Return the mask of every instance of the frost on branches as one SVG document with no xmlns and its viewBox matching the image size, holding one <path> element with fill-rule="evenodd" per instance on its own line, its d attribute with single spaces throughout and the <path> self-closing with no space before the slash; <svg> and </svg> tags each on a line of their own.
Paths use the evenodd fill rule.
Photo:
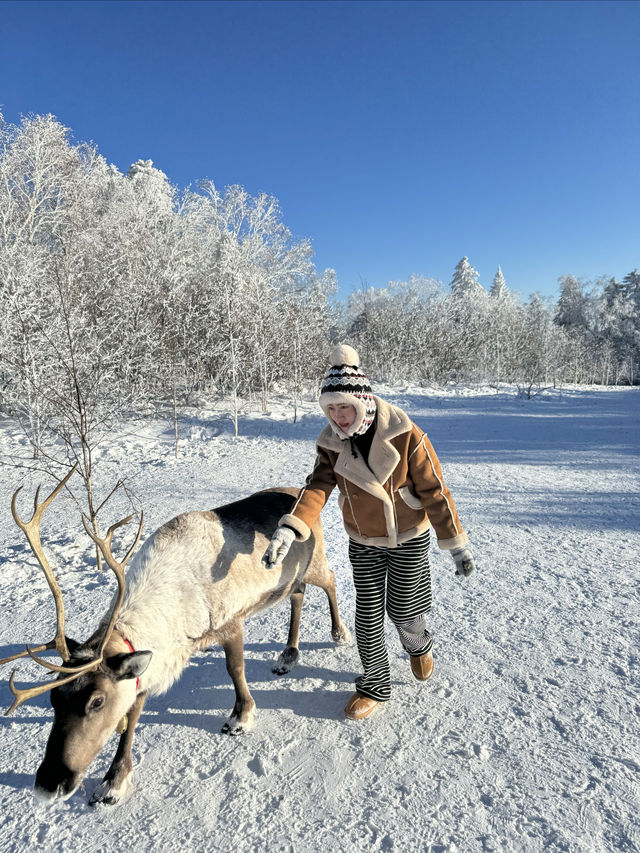
<svg viewBox="0 0 640 853">
<path fill-rule="evenodd" d="M 333 270 L 319 275 L 312 264 L 310 242 L 294 239 L 283 223 L 276 198 L 263 194 L 253 198 L 240 186 L 227 187 L 221 194 L 210 181 L 194 191 L 179 192 L 150 160 L 138 160 L 124 176 L 91 146 L 72 142 L 68 130 L 50 115 L 25 118 L 19 127 L 0 122 L 0 319 L 2 338 L 0 357 L 0 407 L 21 420 L 38 456 L 45 450 L 46 436 L 59 448 L 59 439 L 80 432 L 89 442 L 98 441 L 117 413 L 167 404 L 174 407 L 196 402 L 202 395 L 224 399 L 254 396 L 265 409 L 274 383 L 282 383 L 295 396 L 322 371 L 330 326 L 328 300 L 336 288 Z"/>
<path fill-rule="evenodd" d="M 177 190 L 151 160 L 139 160 L 124 174 L 105 161 L 94 146 L 72 141 L 68 130 L 52 116 L 31 116 L 16 126 L 0 122 L 0 408 L 20 421 L 30 439 L 35 456 L 74 459 L 96 446 L 122 411 L 143 413 L 159 406 L 171 412 L 177 436 L 180 407 L 215 398 L 232 416 L 237 432 L 240 407 L 248 399 L 265 411 L 274 388 L 288 392 L 295 408 L 305 389 L 311 392 L 324 371 L 329 344 L 344 339 L 358 348 L 371 376 L 379 381 L 516 383 L 526 391 L 554 383 L 636 383 L 640 348 L 640 273 L 588 283 L 567 275 L 560 279 L 560 299 L 555 307 L 534 294 L 526 303 L 511 292 L 499 266 L 488 293 L 467 256 L 456 265 L 449 289 L 434 279 L 419 276 L 354 292 L 346 305 L 335 300 L 337 285 L 334 271 L 316 272 L 309 240 L 294 238 L 284 223 L 277 199 L 264 193 L 253 198 L 241 185 L 220 189 L 210 180 L 194 189 Z"/>
<path fill-rule="evenodd" d="M 503 383 L 516 384 L 523 394 L 529 397 L 539 389 L 560 383 L 609 384 L 637 382 L 640 353 L 640 275 L 636 270 L 619 283 L 609 278 L 589 285 L 570 276 L 560 277 L 560 298 L 556 306 L 534 293 L 525 303 L 510 290 L 499 266 L 488 295 L 480 283 L 479 274 L 465 256 L 456 266 L 449 291 L 441 282 L 413 275 L 407 282 L 391 282 L 384 288 L 369 287 L 350 295 L 347 324 L 348 336 L 361 351 L 363 360 L 374 368 L 369 373 L 388 382 L 483 382 L 498 387 Z"/>
</svg>

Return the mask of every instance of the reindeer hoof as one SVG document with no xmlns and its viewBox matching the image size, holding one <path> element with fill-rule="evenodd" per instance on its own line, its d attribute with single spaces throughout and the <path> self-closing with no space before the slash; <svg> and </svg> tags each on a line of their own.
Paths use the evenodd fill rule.
<svg viewBox="0 0 640 853">
<path fill-rule="evenodd" d="M 117 805 L 125 796 L 129 787 L 126 781 L 117 789 L 112 787 L 111 783 L 103 781 L 94 791 L 89 801 L 89 806 L 94 806 L 99 804 L 110 805 Z"/>
<path fill-rule="evenodd" d="M 234 722 L 228 721 L 222 726 L 221 733 L 230 735 L 231 736 L 236 736 L 244 733 L 245 731 L 250 730 L 251 726 L 248 726 L 237 721 Z"/>
<path fill-rule="evenodd" d="M 287 647 L 280 655 L 278 659 L 274 664 L 272 668 L 272 673 L 279 675 L 283 675 L 291 671 L 298 661 L 299 657 L 299 650 L 294 647 Z"/>
<path fill-rule="evenodd" d="M 221 729 L 221 733 L 233 736 L 242 734 L 253 729 L 254 722 L 253 718 L 253 714 L 248 715 L 246 720 L 242 721 L 237 715 L 232 714 Z"/>
<path fill-rule="evenodd" d="M 89 805 L 93 807 L 97 805 L 115 805 L 119 803 L 119 798 L 110 796 L 102 798 L 97 798 L 92 797 L 89 801 Z"/>
<path fill-rule="evenodd" d="M 332 630 L 331 635 L 334 642 L 339 645 L 346 645 L 351 644 L 352 640 L 351 634 L 347 627 L 343 625 L 340 625 Z"/>
</svg>

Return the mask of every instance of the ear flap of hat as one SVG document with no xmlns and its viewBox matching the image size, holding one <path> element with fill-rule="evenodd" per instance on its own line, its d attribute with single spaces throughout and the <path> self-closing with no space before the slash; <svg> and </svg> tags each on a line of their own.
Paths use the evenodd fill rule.
<svg viewBox="0 0 640 853">
<path fill-rule="evenodd" d="M 322 394 L 319 399 L 320 405 L 328 419 L 331 426 L 334 432 L 340 439 L 344 439 L 356 434 L 360 430 L 367 415 L 367 410 L 364 401 L 351 394 L 343 392 L 328 392 Z M 347 431 L 343 431 L 332 419 L 329 414 L 328 405 L 348 405 L 353 406 L 356 412 L 356 416 L 353 422 Z"/>
</svg>

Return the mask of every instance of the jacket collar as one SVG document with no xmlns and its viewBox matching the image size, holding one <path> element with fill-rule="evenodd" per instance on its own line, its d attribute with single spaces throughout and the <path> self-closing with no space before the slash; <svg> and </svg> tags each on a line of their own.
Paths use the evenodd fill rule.
<svg viewBox="0 0 640 853">
<path fill-rule="evenodd" d="M 325 426 L 316 443 L 325 449 L 338 453 L 338 459 L 335 466 L 335 472 L 369 492 L 379 497 L 385 492 L 382 488 L 392 474 L 400 460 L 400 455 L 391 442 L 393 438 L 412 429 L 412 423 L 408 416 L 401 410 L 374 395 L 377 406 L 377 424 L 370 451 L 367 465 L 359 454 L 356 460 L 352 455 L 349 439 L 341 440 L 333 432 L 330 425 Z"/>
</svg>

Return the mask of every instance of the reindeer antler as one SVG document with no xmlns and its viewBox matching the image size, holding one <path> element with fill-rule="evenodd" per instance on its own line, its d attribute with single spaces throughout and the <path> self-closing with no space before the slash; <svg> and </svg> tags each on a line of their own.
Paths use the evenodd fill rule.
<svg viewBox="0 0 640 853">
<path fill-rule="evenodd" d="M 136 538 L 121 562 L 117 562 L 112 554 L 111 545 L 112 537 L 115 530 L 131 521 L 135 516 L 131 515 L 114 524 L 109 528 L 105 537 L 101 538 L 89 528 L 86 517 L 82 518 L 85 529 L 89 536 L 100 549 L 106 563 L 116 576 L 118 587 L 118 593 L 112 608 L 108 624 L 97 651 L 97 663 L 102 662 L 104 650 L 112 634 L 123 599 L 126 587 L 124 569 L 139 541 L 143 527 L 144 513 L 141 512 L 139 525 Z"/>
<path fill-rule="evenodd" d="M 83 672 L 87 671 L 88 666 L 83 666 L 80 672 L 76 671 L 71 675 L 66 678 L 44 683 L 30 688 L 22 689 L 15 687 L 14 681 L 16 670 L 14 669 L 11 674 L 9 683 L 9 687 L 15 698 L 10 708 L 5 712 L 5 716 L 10 715 L 20 704 L 29 699 L 42 694 L 54 688 L 65 684 L 76 679 Z M 42 664 L 42 660 L 35 658 L 38 662 Z"/>
<path fill-rule="evenodd" d="M 17 524 L 25 533 L 33 551 L 44 571 L 56 602 L 57 622 L 57 632 L 55 640 L 36 648 L 26 647 L 26 651 L 0 660 L 0 665 L 27 654 L 40 665 L 50 670 L 68 674 L 68 677 L 23 689 L 16 688 L 14 682 L 16 669 L 11 674 L 9 688 L 16 699 L 4 715 L 11 714 L 20 704 L 28 699 L 74 680 L 84 673 L 97 668 L 104 659 L 104 650 L 113 632 L 126 587 L 124 569 L 140 539 L 143 523 L 142 512 L 136 538 L 121 562 L 116 561 L 110 548 L 114 531 L 131 520 L 133 515 L 113 524 L 108 530 L 105 537 L 101 538 L 89 528 L 84 514 L 83 523 L 86 531 L 100 549 L 107 564 L 117 577 L 118 592 L 110 614 L 108 623 L 94 658 L 78 667 L 59 666 L 36 656 L 34 652 L 56 648 L 65 664 L 70 658 L 64 633 L 64 609 L 61 591 L 44 553 L 40 539 L 39 529 L 42 516 L 47 507 L 63 487 L 75 470 L 76 465 L 42 504 L 38 504 L 39 487 L 34 500 L 34 514 L 27 524 L 19 518 L 15 506 L 16 498 L 20 488 L 14 493 L 12 501 L 12 512 Z"/>
<path fill-rule="evenodd" d="M 36 491 L 34 499 L 34 511 L 31 520 L 25 523 L 18 514 L 16 506 L 17 497 L 22 488 L 21 486 L 14 492 L 11 503 L 11 510 L 15 522 L 24 533 L 34 554 L 38 560 L 44 572 L 55 601 L 57 624 L 57 629 L 55 639 L 32 650 L 32 652 L 55 648 L 65 662 L 69 660 L 70 656 L 66 642 L 64 626 L 65 619 L 63 598 L 59 585 L 50 567 L 40 539 L 40 526 L 43 515 L 49 505 L 62 489 L 75 471 L 77 466 L 73 467 L 44 501 L 39 505 L 38 501 L 40 486 Z M 28 646 L 25 651 L 0 660 L 0 665 L 29 654 L 33 657 Z"/>
</svg>

